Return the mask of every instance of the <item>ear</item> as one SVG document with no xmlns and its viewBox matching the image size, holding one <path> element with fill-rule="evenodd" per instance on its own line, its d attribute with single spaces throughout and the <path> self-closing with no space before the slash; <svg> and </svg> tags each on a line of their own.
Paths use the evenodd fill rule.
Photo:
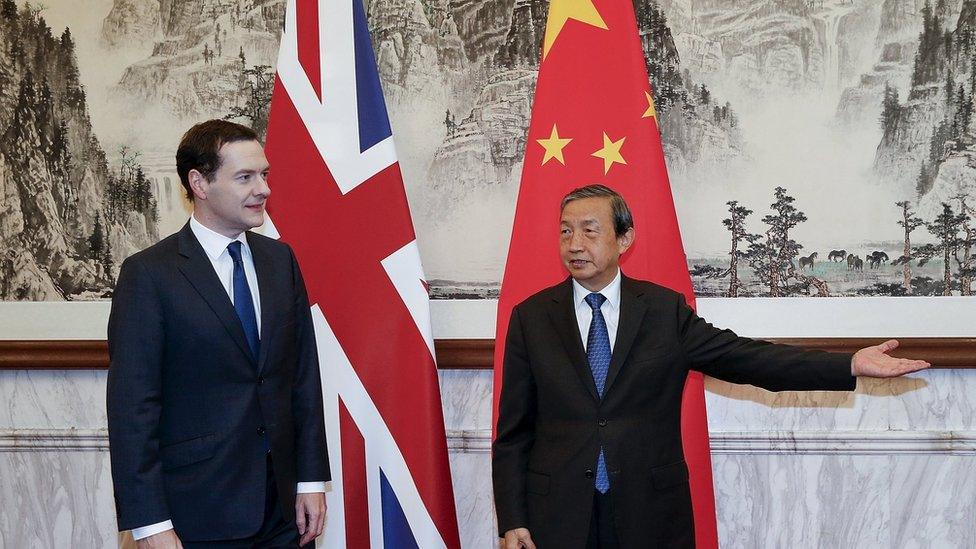
<svg viewBox="0 0 976 549">
<path fill-rule="evenodd" d="M 620 248 L 620 255 L 623 255 L 626 251 L 633 243 L 635 239 L 636 235 L 635 231 L 633 227 L 630 227 L 624 234 L 617 237 L 617 241 Z"/>
<path fill-rule="evenodd" d="M 193 169 L 188 172 L 188 182 L 196 200 L 197 199 L 206 200 L 209 189 L 209 181 L 197 170 Z"/>
</svg>

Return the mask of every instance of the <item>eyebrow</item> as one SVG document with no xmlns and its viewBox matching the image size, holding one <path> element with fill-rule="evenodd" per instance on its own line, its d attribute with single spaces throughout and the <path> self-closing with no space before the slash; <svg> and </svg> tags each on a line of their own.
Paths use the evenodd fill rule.
<svg viewBox="0 0 976 549">
<path fill-rule="evenodd" d="M 270 166 L 261 170 L 247 169 L 241 169 L 234 173 L 234 177 L 245 174 L 250 174 L 270 171 Z"/>
<path fill-rule="evenodd" d="M 585 219 L 580 224 L 586 227 L 600 226 L 599 220 L 595 219 Z M 572 225 L 568 221 L 564 220 L 560 220 L 560 226 L 567 226 Z"/>
</svg>

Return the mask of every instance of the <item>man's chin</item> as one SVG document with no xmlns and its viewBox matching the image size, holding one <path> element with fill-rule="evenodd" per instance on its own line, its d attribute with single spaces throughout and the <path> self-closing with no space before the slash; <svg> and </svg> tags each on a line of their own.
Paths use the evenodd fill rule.
<svg viewBox="0 0 976 549">
<path fill-rule="evenodd" d="M 576 268 L 568 267 L 568 272 L 572 278 L 578 281 L 583 281 L 591 278 L 594 274 L 591 269 L 587 269 L 586 267 L 580 268 Z"/>
<path fill-rule="evenodd" d="M 255 229 L 261 226 L 265 223 L 265 216 L 263 212 L 260 216 L 255 215 L 249 216 L 247 220 L 247 224 L 249 225 L 249 229 Z"/>
</svg>

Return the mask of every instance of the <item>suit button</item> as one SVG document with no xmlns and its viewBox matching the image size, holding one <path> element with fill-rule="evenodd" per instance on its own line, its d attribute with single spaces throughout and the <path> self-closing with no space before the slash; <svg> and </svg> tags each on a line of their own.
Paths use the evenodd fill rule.
<svg viewBox="0 0 976 549">
<path fill-rule="evenodd" d="M 584 476 L 588 479 L 590 479 L 594 477 L 594 473 L 592 470 L 588 469 L 585 472 Z"/>
<path fill-rule="evenodd" d="M 598 423 L 600 427 L 605 427 L 607 424 L 607 420 L 605 419 L 600 419 Z"/>
<path fill-rule="evenodd" d="M 262 426 L 257 428 L 257 434 L 261 436 L 263 436 L 265 433 L 266 432 L 265 427 Z"/>
<path fill-rule="evenodd" d="M 265 381 L 265 378 L 261 377 L 259 377 L 257 381 L 258 386 L 259 385 L 263 385 Z"/>
</svg>

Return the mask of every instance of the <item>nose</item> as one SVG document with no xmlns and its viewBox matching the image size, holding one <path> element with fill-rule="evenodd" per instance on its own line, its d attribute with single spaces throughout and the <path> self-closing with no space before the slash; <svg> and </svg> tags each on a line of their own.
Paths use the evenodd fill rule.
<svg viewBox="0 0 976 549">
<path fill-rule="evenodd" d="M 271 190 L 268 184 L 267 176 L 263 174 L 258 174 L 257 178 L 258 180 L 258 184 L 255 191 L 256 196 L 267 198 L 271 194 Z"/>
<path fill-rule="evenodd" d="M 576 252 L 583 250 L 582 244 L 583 240 L 582 233 L 578 231 L 573 231 L 570 236 L 569 245 L 570 251 Z"/>
</svg>

